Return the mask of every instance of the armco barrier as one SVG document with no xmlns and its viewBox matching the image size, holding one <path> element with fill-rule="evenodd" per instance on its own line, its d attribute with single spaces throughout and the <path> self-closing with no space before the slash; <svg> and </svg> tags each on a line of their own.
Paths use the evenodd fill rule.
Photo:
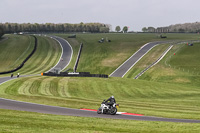
<svg viewBox="0 0 200 133">
<path fill-rule="evenodd" d="M 83 45 L 83 43 L 81 43 L 79 51 L 76 62 L 74 68 L 74 72 L 76 72 L 78 65 L 80 57 L 82 51 Z"/>
<path fill-rule="evenodd" d="M 0 72 L 0 74 L 6 74 L 14 72 L 20 69 L 24 66 L 25 62 L 27 62 L 27 61 L 35 52 L 37 48 L 37 38 L 35 37 L 36 36 L 30 35 L 34 37 L 35 41 L 35 45 L 33 50 L 23 62 L 16 68 L 12 70 L 3 72 Z"/>
<path fill-rule="evenodd" d="M 54 73 L 50 72 L 46 73 L 43 73 L 44 76 L 50 76 L 65 77 L 95 77 L 104 78 L 108 78 L 108 75 L 102 74 L 90 74 L 90 72 L 84 72 L 74 73 L 62 72 L 59 74 Z"/>
</svg>

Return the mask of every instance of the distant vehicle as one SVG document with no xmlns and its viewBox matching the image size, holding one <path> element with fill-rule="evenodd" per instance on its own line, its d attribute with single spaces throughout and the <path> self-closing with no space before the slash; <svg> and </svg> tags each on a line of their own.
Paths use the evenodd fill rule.
<svg viewBox="0 0 200 133">
<path fill-rule="evenodd" d="M 69 36 L 67 37 L 69 38 L 76 38 L 76 34 L 74 34 Z"/>
<path fill-rule="evenodd" d="M 18 35 L 23 35 L 24 33 L 23 32 L 19 32 Z"/>
</svg>

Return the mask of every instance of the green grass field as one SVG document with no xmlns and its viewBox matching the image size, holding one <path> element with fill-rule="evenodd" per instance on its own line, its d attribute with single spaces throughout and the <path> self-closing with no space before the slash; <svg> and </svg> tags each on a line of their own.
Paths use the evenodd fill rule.
<svg viewBox="0 0 200 133">
<path fill-rule="evenodd" d="M 49 133 L 56 133 L 54 132 L 63 133 L 67 133 L 65 132 L 72 133 L 111 133 L 109 132 L 117 133 L 121 132 L 134 133 L 156 133 L 154 132 L 163 133 L 178 133 L 176 132 L 183 133 L 190 132 L 195 133 L 199 133 L 200 129 L 200 124 L 180 123 L 157 122 L 140 121 L 124 120 L 107 119 L 95 118 L 80 117 L 62 116 L 44 114 L 27 112 L 19 111 L 6 110 L 0 109 L 1 113 L 0 114 L 0 132 L 18 132 L 22 133 L 29 132 L 33 133 L 37 132 L 44 133 L 48 132 Z"/>
<path fill-rule="evenodd" d="M 178 83 L 188 85 L 194 85 L 198 87 L 200 86 L 200 62 L 198 61 L 200 54 L 200 43 L 195 43 L 194 46 L 187 46 L 186 44 L 182 44 L 174 46 L 171 51 L 170 51 L 162 61 L 148 71 L 142 76 L 139 78 L 141 79 L 154 81 L 163 82 Z M 175 52 L 175 56 L 174 54 Z"/>
<path fill-rule="evenodd" d="M 8 35 L 7 35 L 8 39 L 4 41 L 0 44 L 0 63 L 1 61 L 0 70 L 1 72 L 6 71 L 12 70 L 13 69 L 19 66 L 23 61 L 32 51 L 34 47 L 34 41 L 33 37 L 27 36 Z"/>
<path fill-rule="evenodd" d="M 38 46 L 36 51 L 33 55 L 25 64 L 22 68 L 14 73 L 14 74 L 19 73 L 22 75 L 35 74 L 40 74 L 41 72 L 45 72 L 47 71 L 51 68 L 56 65 L 61 55 L 61 48 L 59 44 L 55 41 L 47 37 L 43 37 L 37 36 L 38 40 Z M 17 66 L 31 53 L 32 49 L 34 46 L 34 40 L 31 36 L 27 36 L 12 35 L 10 38 L 1 44 L 2 48 L 1 50 L 5 52 L 0 56 L 0 62 L 5 62 L 0 68 L 2 68 L 0 70 L 10 70 L 15 67 L 10 67 L 16 65 Z M 20 39 L 19 44 L 22 45 L 24 46 L 18 47 L 18 39 L 19 41 Z M 5 45 L 7 46 L 8 45 L 10 47 L 4 47 Z M 28 46 L 29 50 L 26 50 Z M 24 50 L 26 52 L 21 52 Z M 7 62 L 11 63 L 10 64 L 6 63 Z M 23 43 L 20 42 L 21 40 Z M 30 44 L 30 48 L 29 47 Z"/>
<path fill-rule="evenodd" d="M 157 59 L 160 55 L 170 44 L 155 46 L 142 60 L 138 62 L 124 78 L 110 78 L 106 79 L 96 78 L 64 78 L 40 76 L 21 78 L 4 83 L 0 87 L 0 97 L 49 105 L 76 108 L 87 108 L 96 109 L 99 107 L 102 100 L 114 95 L 117 101 L 120 105 L 119 111 L 124 112 L 128 112 L 142 114 L 149 116 L 154 116 L 174 118 L 196 119 L 200 119 L 200 106 L 199 102 L 200 88 L 200 65 L 198 61 L 200 43 L 195 43 L 192 48 L 184 44 L 180 45 L 175 45 L 162 61 L 149 70 L 137 80 L 132 79 L 140 71 Z M 66 132 L 67 129 L 71 132 L 148 132 L 199 132 L 199 124 L 170 123 L 164 122 L 147 122 L 141 121 L 111 120 L 107 121 L 106 119 L 76 117 L 51 115 L 14 111 L 1 110 L 0 119 L 4 124 L 0 126 L 0 131 L 5 132 L 45 132 L 49 131 L 56 132 Z M 72 61 L 68 67 L 73 68 L 79 47 L 80 42 L 84 43 L 83 50 L 78 68 L 78 71 L 88 71 L 92 73 L 98 73 L 109 74 L 113 71 L 143 45 L 149 41 L 164 40 L 157 38 L 156 34 L 77 34 L 77 39 L 68 39 L 66 34 L 59 34 L 59 36 L 66 38 L 72 46 L 74 53 Z M 21 69 L 21 73 L 29 74 L 42 72 L 47 69 L 48 60 L 55 49 L 51 48 L 54 46 L 52 40 L 42 37 L 37 37 L 41 45 L 41 50 L 31 58 L 28 66 Z M 167 40 L 195 40 L 199 39 L 199 35 L 195 34 L 167 34 Z M 108 38 L 113 42 L 97 43 L 102 38 Z M 54 57 L 54 62 L 58 61 L 58 55 Z M 104 125 L 108 129 L 101 129 Z M 85 124 L 88 120 L 90 124 Z M 112 122 L 111 126 L 108 124 Z M 49 47 L 49 50 L 45 50 Z M 9 128 L 13 126 L 15 128 Z M 46 66 L 45 68 L 41 66 Z"/>
</svg>

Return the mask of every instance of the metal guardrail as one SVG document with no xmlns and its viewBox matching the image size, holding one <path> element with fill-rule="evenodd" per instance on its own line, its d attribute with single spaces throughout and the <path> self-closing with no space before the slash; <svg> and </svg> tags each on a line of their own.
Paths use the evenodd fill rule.
<svg viewBox="0 0 200 133">
<path fill-rule="evenodd" d="M 76 62 L 74 66 L 74 72 L 76 72 L 78 65 L 81 53 L 83 47 L 83 43 L 81 43 L 79 51 Z"/>
</svg>

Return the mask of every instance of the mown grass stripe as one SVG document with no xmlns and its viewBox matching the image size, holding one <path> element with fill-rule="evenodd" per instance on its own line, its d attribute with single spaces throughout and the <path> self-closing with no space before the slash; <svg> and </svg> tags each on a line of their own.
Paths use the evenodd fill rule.
<svg viewBox="0 0 200 133">
<path fill-rule="evenodd" d="M 50 86 L 49 91 L 52 95 L 58 97 L 59 95 L 58 88 L 58 84 L 59 78 L 53 78 L 51 82 L 50 81 Z"/>
<path fill-rule="evenodd" d="M 21 70 L 17 71 L 18 72 L 21 74 L 29 74 L 40 73 L 48 70 L 54 66 L 57 62 L 61 52 L 60 44 L 59 46 L 54 40 L 48 38 L 42 37 L 37 37 L 38 39 L 38 47 L 35 53 L 30 59 L 30 60 L 26 62 L 24 66 Z"/>
<path fill-rule="evenodd" d="M 38 47 L 34 55 L 31 59 L 32 60 L 30 60 L 26 63 L 24 67 L 25 67 L 21 72 L 21 73 L 25 73 L 29 74 L 33 72 L 34 70 L 34 68 L 36 68 L 41 65 L 41 64 L 43 61 L 43 60 L 46 56 L 46 52 L 43 51 L 45 48 L 47 52 L 49 49 L 49 48 L 44 41 L 44 45 L 42 45 L 41 39 L 38 39 Z"/>
<path fill-rule="evenodd" d="M 58 85 L 59 87 L 58 86 L 59 91 L 58 91 L 60 96 L 63 97 L 71 97 L 68 91 L 68 82 L 69 78 L 64 78 L 60 79 L 61 80 L 57 83 L 59 83 Z"/>
<path fill-rule="evenodd" d="M 32 77 L 31 79 L 29 79 L 26 81 L 19 87 L 18 92 L 19 94 L 26 95 L 31 95 L 29 91 L 29 89 L 34 81 Z"/>
<path fill-rule="evenodd" d="M 42 81 L 38 80 L 35 80 L 32 84 L 30 88 L 29 89 L 30 94 L 33 95 L 39 95 L 39 88 Z"/>
<path fill-rule="evenodd" d="M 39 66 L 35 69 L 33 69 L 35 70 L 30 73 L 35 73 L 39 71 L 41 71 L 41 73 L 44 68 L 44 65 L 46 67 L 48 62 L 49 65 L 49 63 L 52 58 L 52 51 L 49 49 L 51 49 L 51 45 L 48 50 L 47 48 L 48 53 L 47 51 L 46 55 L 47 56 L 42 59 L 43 61 L 39 64 L 41 65 L 37 65 Z"/>
<path fill-rule="evenodd" d="M 28 79 L 24 79 L 22 80 L 17 80 L 6 88 L 5 91 L 6 94 L 13 95 L 17 96 L 19 93 L 18 92 L 18 88 Z"/>
<path fill-rule="evenodd" d="M 52 67 L 53 67 L 53 65 L 57 63 L 57 62 L 60 57 L 60 53 L 59 53 L 61 50 L 59 43 L 58 45 L 56 41 L 52 40 L 48 39 L 50 38 L 45 38 L 48 43 L 50 47 L 48 51 L 48 53 L 44 59 L 43 60 L 43 61 L 38 68 L 33 71 L 33 73 L 35 73 L 39 71 L 42 72 L 44 72 Z"/>
<path fill-rule="evenodd" d="M 53 96 L 52 93 L 51 93 L 49 88 L 50 88 L 51 81 L 56 77 L 49 77 L 44 79 L 43 80 L 41 84 L 39 90 L 41 91 L 39 91 L 41 95 L 49 96 Z"/>
</svg>

